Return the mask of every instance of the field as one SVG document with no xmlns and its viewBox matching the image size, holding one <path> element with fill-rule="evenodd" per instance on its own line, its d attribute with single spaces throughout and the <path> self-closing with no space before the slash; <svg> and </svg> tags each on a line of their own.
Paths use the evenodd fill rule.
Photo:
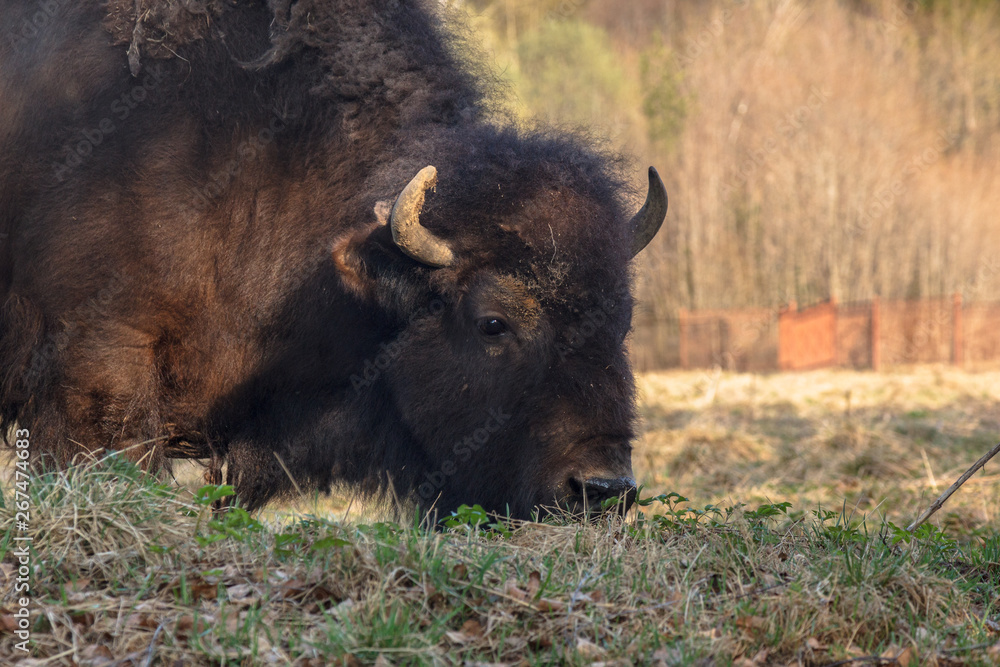
<svg viewBox="0 0 1000 667">
<path fill-rule="evenodd" d="M 442 530 L 429 530 L 344 496 L 310 498 L 271 508 L 255 518 L 238 510 L 217 518 L 209 510 L 212 488 L 197 496 L 197 470 L 178 470 L 177 479 L 155 480 L 121 463 L 109 462 L 31 480 L 30 534 L 34 537 L 29 592 L 14 595 L 17 573 L 12 465 L 7 467 L 0 524 L 0 663 L 25 665 L 492 664 L 531 665 L 1000 664 L 1000 460 L 995 460 L 963 486 L 913 537 L 902 529 L 1000 437 L 1000 372 L 965 373 L 946 368 L 918 368 L 883 374 L 831 371 L 764 376 L 701 372 L 648 374 L 640 378 L 644 432 L 633 459 L 648 504 L 626 517 L 585 525 L 566 521 L 510 526 L 464 511 Z M 30 654 L 16 651 L 19 596 L 30 595 Z"/>
</svg>

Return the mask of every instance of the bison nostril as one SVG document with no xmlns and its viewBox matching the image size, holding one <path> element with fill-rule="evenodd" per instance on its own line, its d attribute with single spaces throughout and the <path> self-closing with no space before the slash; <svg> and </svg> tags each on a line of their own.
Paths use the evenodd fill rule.
<svg viewBox="0 0 1000 667">
<path fill-rule="evenodd" d="M 586 480 L 584 484 L 584 494 L 588 503 L 594 505 L 616 497 L 623 503 L 626 510 L 634 500 L 636 492 L 635 480 L 630 477 L 620 477 L 618 478 L 591 478 Z"/>
</svg>

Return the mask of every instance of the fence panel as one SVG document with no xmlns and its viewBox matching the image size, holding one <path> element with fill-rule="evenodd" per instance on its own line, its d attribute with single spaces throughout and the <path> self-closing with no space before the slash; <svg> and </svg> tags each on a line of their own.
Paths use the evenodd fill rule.
<svg viewBox="0 0 1000 667">
<path fill-rule="evenodd" d="M 682 368 L 707 368 L 718 366 L 727 370 L 742 371 L 760 371 L 773 370 L 776 365 L 778 343 L 775 311 L 768 309 L 741 309 L 737 310 L 707 310 L 692 312 L 681 311 L 680 324 L 679 358 Z"/>
<path fill-rule="evenodd" d="M 964 346 L 964 359 L 971 364 L 980 364 L 1000 361 L 1000 303 L 980 303 L 966 305 L 963 310 Z"/>
<path fill-rule="evenodd" d="M 801 311 L 787 310 L 782 312 L 779 319 L 779 354 L 778 365 L 780 370 L 799 370 L 831 366 L 837 364 L 837 306 L 832 303 L 825 303 Z"/>
<path fill-rule="evenodd" d="M 881 341 L 883 362 L 890 364 L 947 363 L 952 360 L 952 345 L 954 332 L 953 303 L 951 299 L 928 299 L 919 301 L 883 301 L 881 305 Z"/>
<path fill-rule="evenodd" d="M 664 322 L 647 321 L 635 324 L 632 342 L 634 365 L 641 370 L 670 367 L 703 368 L 718 366 L 727 370 L 744 371 L 798 370 L 831 366 L 880 369 L 882 363 L 895 365 L 921 363 L 981 364 L 1000 361 L 1000 302 L 964 304 L 960 296 L 914 301 L 874 301 L 840 305 L 830 302 L 800 310 L 751 309 L 680 311 L 676 321 Z"/>
<path fill-rule="evenodd" d="M 837 354 L 836 365 L 858 369 L 873 368 L 872 347 L 872 304 L 866 303 L 844 305 L 839 307 L 836 320 Z"/>
</svg>

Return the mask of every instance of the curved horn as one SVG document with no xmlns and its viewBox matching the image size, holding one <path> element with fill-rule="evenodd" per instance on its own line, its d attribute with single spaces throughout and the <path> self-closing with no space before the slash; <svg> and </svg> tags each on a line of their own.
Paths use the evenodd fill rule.
<svg viewBox="0 0 1000 667">
<path fill-rule="evenodd" d="M 414 260 L 433 267 L 443 267 L 453 263 L 454 255 L 448 244 L 420 224 L 419 217 L 425 198 L 426 191 L 436 186 L 437 174 L 435 166 L 427 166 L 420 170 L 397 197 L 390 214 L 390 223 L 393 241 L 399 249 Z"/>
<path fill-rule="evenodd" d="M 663 183 L 654 167 L 650 166 L 648 172 L 648 178 L 649 182 L 647 196 L 644 204 L 631 220 L 629 224 L 632 234 L 632 240 L 631 253 L 633 257 L 639 253 L 650 242 L 661 227 L 668 209 L 668 197 Z"/>
</svg>

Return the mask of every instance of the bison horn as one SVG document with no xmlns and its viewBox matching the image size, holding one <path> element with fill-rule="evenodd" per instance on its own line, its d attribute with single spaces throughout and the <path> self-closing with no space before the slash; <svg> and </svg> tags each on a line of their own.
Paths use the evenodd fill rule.
<svg viewBox="0 0 1000 667">
<path fill-rule="evenodd" d="M 426 190 L 436 186 L 437 174 L 435 166 L 427 166 L 420 170 L 397 197 L 390 214 L 390 223 L 393 241 L 401 251 L 418 262 L 434 267 L 448 266 L 454 262 L 454 254 L 448 244 L 420 224 L 419 216 L 424 203 Z"/>
<path fill-rule="evenodd" d="M 648 171 L 648 190 L 645 203 L 630 221 L 630 227 L 632 235 L 631 253 L 633 257 L 646 247 L 661 227 L 668 209 L 668 199 L 665 187 L 655 168 L 651 166 Z"/>
</svg>

